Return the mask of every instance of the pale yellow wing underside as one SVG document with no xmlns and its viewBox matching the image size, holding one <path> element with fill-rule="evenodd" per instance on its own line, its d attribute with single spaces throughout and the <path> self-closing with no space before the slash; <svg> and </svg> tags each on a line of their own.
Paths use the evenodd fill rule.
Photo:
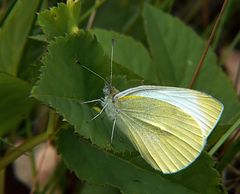
<svg viewBox="0 0 240 194">
<path fill-rule="evenodd" d="M 124 96 L 141 96 L 151 98 L 172 104 L 173 105 L 178 107 L 188 114 L 191 115 L 201 128 L 203 134 L 206 139 L 212 131 L 219 119 L 223 111 L 223 107 L 222 103 L 211 96 L 202 92 L 194 90 L 182 88 L 173 87 L 155 86 L 148 86 L 144 85 L 146 86 L 141 86 L 129 89 L 122 92 L 116 95 L 116 98 L 120 98 Z"/>
<path fill-rule="evenodd" d="M 194 118 L 178 107 L 168 103 L 155 99 L 139 96 L 122 96 L 115 104 L 119 111 L 117 119 L 117 124 L 121 130 L 130 140 L 141 155 L 152 167 L 165 173 L 174 173 L 186 167 L 194 161 L 200 154 L 205 144 L 205 139 L 200 127 Z"/>
</svg>

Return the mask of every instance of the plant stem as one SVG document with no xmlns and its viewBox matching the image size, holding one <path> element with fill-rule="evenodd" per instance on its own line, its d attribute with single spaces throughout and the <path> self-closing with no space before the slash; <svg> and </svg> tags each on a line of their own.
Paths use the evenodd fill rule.
<svg viewBox="0 0 240 194">
<path fill-rule="evenodd" d="M 238 31 L 238 32 L 234 39 L 230 45 L 230 50 L 233 50 L 237 44 L 240 40 L 240 31 Z"/>
<path fill-rule="evenodd" d="M 215 49 L 216 49 L 217 46 L 220 38 L 220 36 L 222 33 L 225 22 L 226 23 L 228 16 L 229 18 L 230 12 L 233 10 L 231 10 L 233 2 L 232 0 L 229 0 L 229 2 L 226 7 L 223 16 L 222 14 L 222 18 L 219 24 L 219 28 L 217 29 L 215 37 L 213 41 L 212 48 Z"/>
<path fill-rule="evenodd" d="M 64 176 L 65 173 L 67 169 L 66 169 L 65 165 L 61 162 L 58 166 L 57 168 L 51 176 L 48 182 L 42 190 L 41 193 L 55 194 L 54 193 L 54 192 L 59 184 L 60 180 L 61 180 L 62 176 Z"/>
<path fill-rule="evenodd" d="M 91 14 L 88 21 L 86 29 L 88 30 L 92 27 L 96 14 L 96 9 L 94 9 Z M 101 0 L 95 0 L 95 4 L 94 5 L 100 4 L 99 3 L 99 1 Z"/>
<path fill-rule="evenodd" d="M 130 33 L 132 27 L 137 23 L 140 18 L 143 11 L 144 3 L 144 2 L 145 1 L 141 0 L 139 3 L 138 11 L 137 9 L 134 14 L 128 19 L 122 28 L 122 32 L 125 33 Z"/>
<path fill-rule="evenodd" d="M 232 133 L 232 132 L 240 126 L 240 116 L 238 119 L 229 129 L 219 140 L 211 149 L 209 152 L 209 156 L 210 155 L 212 156 L 224 143 L 227 139 Z"/>
<path fill-rule="evenodd" d="M 35 161 L 34 152 L 32 149 L 30 152 L 30 157 L 31 165 L 32 173 L 33 177 L 36 176 L 36 168 Z M 32 133 L 30 121 L 28 118 L 26 126 L 27 135 L 28 139 L 31 139 L 32 137 Z"/>
<path fill-rule="evenodd" d="M 94 6 L 93 6 L 83 14 L 81 18 L 79 19 L 79 23 L 83 22 L 87 17 L 91 15 L 92 11 L 93 12 L 105 2 L 107 0 L 101 0 L 103 1 L 99 1 L 99 2 L 94 4 Z"/>
<path fill-rule="evenodd" d="M 48 123 L 46 133 L 49 134 L 54 134 L 55 128 L 58 120 L 58 116 L 56 115 L 55 111 L 50 109 L 49 112 Z M 42 166 L 47 152 L 47 148 L 48 149 L 50 145 L 50 141 L 48 141 L 48 142 L 45 146 L 45 151 L 43 153 L 42 157 L 40 159 L 39 165 L 36 171 L 38 172 L 41 171 Z M 38 175 L 37 172 L 35 177 L 34 175 L 32 186 L 31 192 L 29 193 L 33 194 L 34 193 L 36 189 L 38 184 L 37 179 L 38 181 Z"/>
<path fill-rule="evenodd" d="M 133 14 L 133 15 L 126 23 L 123 27 L 123 30 L 121 30 L 125 33 L 129 32 L 131 27 L 134 25 L 141 15 L 142 11 L 142 8 L 138 8 L 140 9 Z"/>
<path fill-rule="evenodd" d="M 166 0 L 165 2 L 164 0 L 161 6 L 161 9 L 169 13 L 171 12 L 173 5 L 175 2 L 175 0 Z"/>
<path fill-rule="evenodd" d="M 223 14 L 228 1 L 229 0 L 224 0 L 224 2 L 220 12 L 214 25 L 213 29 L 207 42 L 207 45 L 204 51 L 198 64 L 191 81 L 189 87 L 190 88 L 192 88 L 196 80 L 196 79 L 198 76 L 202 67 L 207 54 L 211 43 L 215 34 L 216 31 L 221 18 Z"/>
<path fill-rule="evenodd" d="M 4 185 L 5 179 L 5 169 L 1 169 L 0 172 L 0 194 L 4 194 L 4 187 L 5 183 Z"/>
<path fill-rule="evenodd" d="M 49 111 L 49 115 L 47 128 L 47 132 L 48 134 L 52 134 L 54 133 L 58 118 L 58 117 L 55 111 L 50 109 Z"/>
<path fill-rule="evenodd" d="M 188 4 L 186 5 L 188 6 L 184 6 L 183 15 L 182 13 L 183 17 L 183 20 L 187 23 L 191 22 L 190 21 L 196 14 L 201 7 L 201 3 L 203 2 L 199 1 L 196 1 L 196 2 Z"/>
<path fill-rule="evenodd" d="M 52 135 L 47 132 L 40 134 L 27 141 L 27 142 L 21 145 L 15 149 L 7 153 L 4 157 L 0 158 L 0 170 L 4 168 L 9 164 L 19 157 L 20 156 L 26 152 L 42 142 L 43 142 L 49 139 L 51 136 Z"/>
</svg>

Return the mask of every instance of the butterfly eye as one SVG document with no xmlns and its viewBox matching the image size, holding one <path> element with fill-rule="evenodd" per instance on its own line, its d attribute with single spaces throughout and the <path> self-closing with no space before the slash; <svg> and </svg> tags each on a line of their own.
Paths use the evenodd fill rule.
<svg viewBox="0 0 240 194">
<path fill-rule="evenodd" d="M 112 97 L 112 101 L 114 104 L 115 100 L 114 96 L 112 96 Z"/>
</svg>

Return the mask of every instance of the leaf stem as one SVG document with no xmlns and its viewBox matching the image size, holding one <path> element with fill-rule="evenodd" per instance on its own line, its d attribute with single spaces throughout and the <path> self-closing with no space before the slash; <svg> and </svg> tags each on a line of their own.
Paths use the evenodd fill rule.
<svg viewBox="0 0 240 194">
<path fill-rule="evenodd" d="M 52 135 L 47 132 L 46 132 L 38 135 L 29 140 L 25 143 L 21 145 L 15 149 L 7 153 L 4 157 L 0 158 L 0 170 L 2 170 L 4 168 L 13 161 L 26 152 L 42 142 L 43 142 L 49 139 L 51 136 Z"/>
<path fill-rule="evenodd" d="M 224 143 L 227 139 L 232 133 L 232 132 L 240 126 L 240 116 L 238 119 L 228 130 L 219 140 L 211 149 L 209 152 L 209 156 L 210 155 L 212 156 Z"/>
<path fill-rule="evenodd" d="M 224 2 L 220 12 L 214 25 L 213 29 L 209 38 L 207 42 L 207 45 L 204 51 L 198 64 L 191 81 L 190 84 L 189 88 L 192 88 L 196 80 L 196 79 L 198 76 L 203 65 L 203 63 L 205 59 L 208 52 L 209 48 L 214 36 L 216 31 L 221 18 L 225 9 L 226 5 L 228 1 L 229 0 L 224 0 Z"/>
</svg>

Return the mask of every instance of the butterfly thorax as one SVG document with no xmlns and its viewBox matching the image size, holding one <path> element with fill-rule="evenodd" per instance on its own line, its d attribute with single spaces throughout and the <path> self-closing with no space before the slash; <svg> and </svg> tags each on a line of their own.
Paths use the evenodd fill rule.
<svg viewBox="0 0 240 194">
<path fill-rule="evenodd" d="M 108 117 L 112 120 L 114 120 L 116 117 L 118 113 L 118 108 L 117 110 L 115 99 L 114 97 L 119 91 L 115 88 L 109 84 L 105 84 L 104 89 L 103 87 L 103 92 L 105 96 L 103 101 L 102 106 L 105 107 L 105 111 Z"/>
</svg>

